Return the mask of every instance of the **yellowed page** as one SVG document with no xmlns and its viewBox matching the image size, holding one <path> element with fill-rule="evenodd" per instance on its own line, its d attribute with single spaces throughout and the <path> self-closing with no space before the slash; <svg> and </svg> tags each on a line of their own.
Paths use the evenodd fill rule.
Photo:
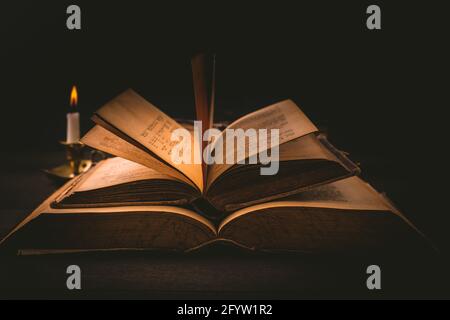
<svg viewBox="0 0 450 320">
<path fill-rule="evenodd" d="M 274 141 L 270 144 L 267 144 L 266 148 L 257 148 L 257 146 L 251 144 L 251 140 L 247 139 L 244 145 L 246 150 L 245 157 L 247 158 L 259 152 L 265 151 L 271 147 L 277 146 L 314 132 L 318 131 L 317 127 L 313 124 L 295 103 L 289 99 L 284 101 L 271 105 L 249 114 L 241 118 L 229 125 L 226 129 L 243 129 L 244 131 L 248 129 L 266 129 L 269 137 L 271 129 L 279 129 L 279 142 Z M 209 167 L 208 174 L 208 186 L 224 172 L 235 164 L 223 164 L 214 164 Z M 238 144 L 234 143 L 235 149 L 223 147 L 223 156 L 224 162 L 228 155 L 233 153 L 238 154 Z M 226 131 L 225 129 L 222 134 L 223 138 Z M 222 142 L 225 144 L 226 140 L 224 137 Z M 236 158 L 236 162 L 242 159 Z M 217 142 L 213 147 L 216 149 Z M 220 157 L 219 151 L 216 155 Z"/>
<path fill-rule="evenodd" d="M 151 214 L 153 212 L 164 212 L 176 214 L 187 217 L 191 218 L 200 222 L 206 226 L 216 235 L 216 230 L 213 224 L 208 220 L 202 216 L 190 210 L 184 208 L 171 206 L 120 206 L 118 207 L 111 207 L 89 208 L 81 208 L 59 209 L 49 207 L 43 211 L 49 214 L 96 214 L 127 213 L 134 213 L 139 212 Z"/>
<path fill-rule="evenodd" d="M 83 178 L 82 174 L 69 181 L 50 196 L 10 232 L 2 239 L 0 239 L 0 246 L 16 232 L 31 221 L 37 218 L 43 213 L 54 214 L 98 214 L 102 213 L 106 214 L 117 213 L 134 213 L 139 212 L 151 214 L 154 212 L 165 212 L 188 217 L 198 221 L 203 224 L 215 234 L 217 234 L 217 230 L 211 222 L 202 216 L 190 210 L 178 207 L 168 206 L 129 206 L 111 207 L 89 208 L 56 209 L 51 207 L 51 204 L 59 198 L 70 192 L 72 188 L 80 182 L 79 180 Z"/>
<path fill-rule="evenodd" d="M 29 215 L 21 222 L 10 232 L 2 239 L 0 241 L 0 245 L 4 243 L 13 234 L 20 229 L 25 225 L 39 216 L 45 211 L 49 209 L 52 202 L 53 202 L 61 195 L 67 192 L 80 180 L 82 176 L 77 176 L 69 181 L 60 188 L 49 197 L 42 203 Z"/>
<path fill-rule="evenodd" d="M 315 159 L 336 160 L 336 156 L 335 156 L 326 148 L 319 142 L 315 134 L 313 133 L 285 143 L 280 146 L 279 151 L 279 157 L 280 161 L 299 160 L 311 159 Z"/>
<path fill-rule="evenodd" d="M 201 164 L 184 164 L 185 163 L 177 164 L 172 161 L 171 156 L 172 149 L 179 143 L 171 140 L 171 135 L 174 130 L 183 128 L 182 126 L 132 90 L 128 90 L 123 93 L 99 109 L 97 113 L 101 118 L 155 154 L 167 163 L 180 171 L 193 181 L 200 190 L 203 190 L 203 180 Z M 194 137 L 192 137 L 193 152 L 200 153 L 199 147 L 194 141 Z"/>
<path fill-rule="evenodd" d="M 163 174 L 174 177 L 176 179 L 196 187 L 192 182 L 181 173 L 153 157 L 147 153 L 130 143 L 124 140 L 100 126 L 96 124 L 81 140 L 83 143 L 93 148 L 140 164 Z"/>
<path fill-rule="evenodd" d="M 263 108 L 242 117 L 229 125 L 226 129 L 233 129 L 240 128 L 245 130 L 250 128 L 259 129 L 280 129 L 280 144 L 304 135 L 318 130 L 316 126 L 312 123 L 297 105 L 291 100 L 285 100 Z"/>
<path fill-rule="evenodd" d="M 387 203 L 383 196 L 376 191 L 369 185 L 358 177 L 354 176 L 348 178 L 306 191 L 284 199 L 284 200 L 265 203 L 245 208 L 238 211 L 227 217 L 220 225 L 219 230 L 229 222 L 247 213 L 264 209 L 280 207 L 305 207 L 356 210 L 391 211 L 401 216 L 399 212 L 393 207 Z"/>
<path fill-rule="evenodd" d="M 75 192 L 93 190 L 136 181 L 149 180 L 154 179 L 171 180 L 180 181 L 175 178 L 166 174 L 163 174 L 142 165 L 119 157 L 104 160 L 95 166 L 90 173 L 81 180 L 72 191 Z"/>
</svg>

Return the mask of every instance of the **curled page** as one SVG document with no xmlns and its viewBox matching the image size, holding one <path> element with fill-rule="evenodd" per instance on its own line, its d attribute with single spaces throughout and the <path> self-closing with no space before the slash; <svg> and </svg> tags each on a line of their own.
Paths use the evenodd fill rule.
<svg viewBox="0 0 450 320">
<path fill-rule="evenodd" d="M 96 124 L 81 140 L 83 143 L 95 149 L 123 158 L 140 164 L 156 171 L 173 177 L 178 180 L 182 181 L 194 186 L 196 186 L 181 173 L 173 168 L 158 160 L 139 148 L 115 135 L 102 127 Z"/>
<path fill-rule="evenodd" d="M 215 159 L 223 159 L 223 164 L 214 164 L 210 166 L 208 173 L 208 187 L 218 177 L 224 172 L 235 164 L 250 157 L 262 152 L 311 133 L 318 131 L 317 127 L 313 124 L 294 102 L 290 100 L 285 100 L 261 109 L 245 116 L 232 123 L 222 132 L 220 137 L 214 141 L 212 148 L 215 152 Z M 253 129 L 259 134 L 261 129 L 266 129 L 266 137 L 259 136 L 258 139 L 251 139 L 245 136 L 245 143 L 234 143 L 232 147 L 227 146 L 227 136 L 229 133 L 228 129 L 241 129 L 245 132 Z M 278 140 L 273 140 L 271 134 L 271 129 L 279 129 Z M 266 138 L 267 143 L 261 144 L 261 138 Z M 231 163 L 226 159 L 235 159 Z M 219 148 L 218 143 L 223 145 Z"/>
<path fill-rule="evenodd" d="M 154 154 L 167 164 L 178 170 L 188 177 L 200 190 L 203 190 L 203 178 L 201 164 L 194 161 L 190 163 L 173 163 L 171 155 L 172 151 L 179 142 L 171 139 L 172 132 L 178 129 L 185 130 L 182 126 L 132 90 L 128 90 L 123 93 L 99 109 L 96 114 L 104 121 Z M 199 147 L 192 136 L 192 157 L 196 157 L 196 153 L 200 153 Z"/>
</svg>

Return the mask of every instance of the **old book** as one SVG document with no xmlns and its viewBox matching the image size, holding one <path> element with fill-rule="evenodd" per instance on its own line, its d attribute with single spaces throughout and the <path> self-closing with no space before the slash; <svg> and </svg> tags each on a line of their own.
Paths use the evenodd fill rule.
<svg viewBox="0 0 450 320">
<path fill-rule="evenodd" d="M 182 205 L 191 204 L 204 206 L 206 202 L 219 212 L 230 212 L 252 205 L 265 202 L 300 192 L 313 187 L 354 175 L 359 170 L 344 154 L 333 147 L 324 136 L 319 134 L 317 128 L 293 102 L 288 100 L 266 107 L 243 117 L 229 125 L 227 129 L 279 129 L 279 142 L 271 146 L 267 144 L 265 149 L 256 149 L 260 153 L 277 146 L 279 150 L 278 172 L 273 175 L 261 175 L 261 169 L 271 164 L 265 165 L 259 161 L 252 163 L 241 163 L 256 155 L 252 148 L 250 139 L 246 139 L 244 144 L 234 143 L 234 148 L 217 147 L 217 143 L 211 145 L 216 157 L 220 155 L 224 160 L 232 153 L 233 161 L 226 163 L 212 163 L 202 170 L 202 162 L 196 162 L 194 158 L 204 159 L 200 144 L 193 140 L 190 157 L 194 160 L 190 163 L 175 163 L 170 155 L 174 152 L 175 144 L 171 137 L 171 133 L 183 127 L 132 90 L 128 90 L 111 101 L 95 113 L 94 121 L 98 124 L 81 139 L 84 143 L 94 148 L 122 158 L 104 161 L 88 172 L 68 192 L 57 198 L 53 205 L 56 208 L 91 207 L 104 207 L 134 205 Z M 244 149 L 240 156 L 240 149 Z"/>
<path fill-rule="evenodd" d="M 3 244 L 23 254 L 35 254 L 58 253 L 100 250 L 169 250 L 187 252 L 218 243 L 227 243 L 252 250 L 273 251 L 291 251 L 309 253 L 367 252 L 371 253 L 391 251 L 397 252 L 406 248 L 428 247 L 427 242 L 417 229 L 381 194 L 359 178 L 355 176 L 325 185 L 279 200 L 256 205 L 235 211 L 216 223 L 189 209 L 172 206 L 116 206 L 112 207 L 57 209 L 52 207 L 51 203 L 78 183 L 76 178 L 64 186 L 48 199 L 3 240 Z"/>
</svg>

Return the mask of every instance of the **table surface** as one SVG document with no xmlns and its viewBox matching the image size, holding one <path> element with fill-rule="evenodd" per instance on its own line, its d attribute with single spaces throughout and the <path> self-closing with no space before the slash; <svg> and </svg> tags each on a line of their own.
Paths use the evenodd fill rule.
<svg viewBox="0 0 450 320">
<path fill-rule="evenodd" d="M 219 247 L 192 254 L 149 252 L 94 253 L 25 257 L 12 256 L 4 253 L 0 255 L 0 298 L 7 298 L 211 298 L 337 298 L 350 297 L 354 298 L 405 297 L 450 297 L 446 273 L 447 260 L 442 255 L 422 257 L 401 257 L 372 261 L 370 255 L 363 257 L 288 255 L 253 253 L 244 252 L 235 248 Z M 42 170 L 59 164 L 64 160 L 64 154 L 60 152 L 27 153 L 13 152 L 2 155 L 0 190 L 2 197 L 0 212 L 0 236 L 4 235 L 26 216 L 61 184 L 45 174 Z M 372 263 L 382 266 L 382 291 L 371 291 L 366 288 L 366 267 Z M 69 291 L 66 287 L 66 267 L 74 264 L 80 266 L 82 273 L 82 291 Z M 391 182 L 380 176 L 399 195 L 405 189 L 401 182 Z"/>
</svg>

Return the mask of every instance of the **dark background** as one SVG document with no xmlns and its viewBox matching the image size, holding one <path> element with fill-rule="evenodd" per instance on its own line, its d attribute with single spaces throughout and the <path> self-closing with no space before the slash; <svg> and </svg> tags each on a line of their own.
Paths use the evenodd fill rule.
<svg viewBox="0 0 450 320">
<path fill-rule="evenodd" d="M 0 6 L 0 93 L 2 152 L 4 157 L 12 153 L 62 150 L 57 141 L 65 139 L 66 114 L 69 109 L 69 93 L 72 85 L 77 84 L 80 96 L 79 109 L 82 119 L 82 131 L 86 132 L 91 126 L 90 115 L 104 103 L 130 86 L 172 117 L 194 118 L 194 102 L 189 58 L 195 53 L 204 50 L 217 53 L 217 118 L 232 120 L 243 114 L 284 98 L 292 98 L 316 124 L 327 129 L 334 145 L 350 153 L 353 159 L 360 162 L 364 177 L 389 196 L 445 253 L 448 248 L 449 211 L 446 204 L 447 140 L 448 77 L 449 73 L 448 20 L 442 2 L 425 2 L 413 4 L 409 1 L 325 1 L 247 2 L 239 1 L 205 2 L 183 1 L 178 2 L 122 1 L 3 1 Z M 66 27 L 66 9 L 69 4 L 78 4 L 82 11 L 82 31 L 69 31 Z M 382 11 L 382 30 L 370 31 L 366 28 L 366 9 L 369 4 L 379 4 Z"/>
</svg>

